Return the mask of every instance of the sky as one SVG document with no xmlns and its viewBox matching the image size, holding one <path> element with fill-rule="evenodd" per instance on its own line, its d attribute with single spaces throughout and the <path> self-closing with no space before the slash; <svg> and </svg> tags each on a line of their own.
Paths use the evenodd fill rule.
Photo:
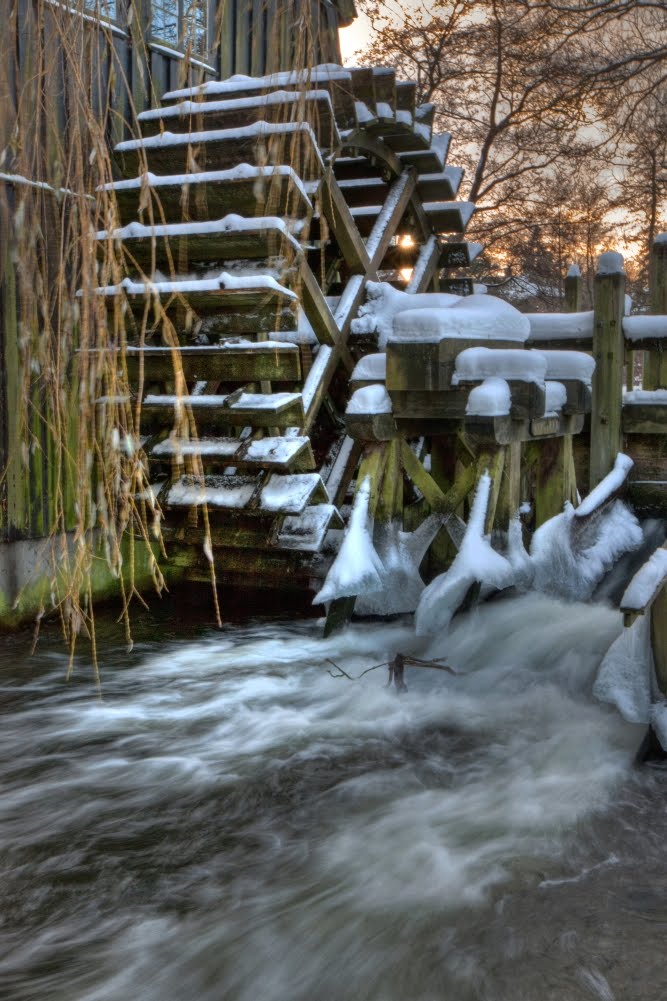
<svg viewBox="0 0 667 1001">
<path fill-rule="evenodd" d="M 343 59 L 343 63 L 347 65 L 354 65 L 359 62 L 354 57 L 354 53 L 358 50 L 368 45 L 371 39 L 372 31 L 368 18 L 361 13 L 354 22 L 348 27 L 341 29 L 339 33 Z"/>
</svg>

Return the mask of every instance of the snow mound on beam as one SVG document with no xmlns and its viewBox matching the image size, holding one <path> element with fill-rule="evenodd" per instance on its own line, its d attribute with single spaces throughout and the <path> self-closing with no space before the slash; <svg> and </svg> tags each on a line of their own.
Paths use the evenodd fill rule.
<svg viewBox="0 0 667 1001">
<path fill-rule="evenodd" d="M 483 347 L 467 348 L 456 356 L 455 369 L 451 382 L 454 387 L 462 382 L 472 382 L 495 377 L 500 379 L 532 382 L 542 385 L 546 377 L 547 363 L 541 352 L 518 349 L 491 349 Z"/>
<path fill-rule="evenodd" d="M 394 319 L 391 341 L 404 342 L 418 341 L 425 342 L 438 342 L 444 339 L 459 338 L 485 340 L 508 340 L 522 343 L 528 339 L 530 332 L 530 323 L 527 316 L 505 301 L 486 294 L 475 294 L 460 299 L 444 308 L 435 306 L 417 310 L 413 309 L 400 312 Z"/>
<path fill-rule="evenodd" d="M 384 384 L 372 384 L 355 391 L 350 399 L 345 412 L 351 414 L 380 414 L 393 412 L 392 403 Z"/>
<path fill-rule="evenodd" d="M 465 411 L 467 416 L 484 416 L 488 417 L 509 415 L 511 406 L 511 394 L 509 385 L 503 378 L 492 377 L 486 379 L 479 385 L 474 387 L 469 394 Z"/>
<path fill-rule="evenodd" d="M 412 294 L 396 289 L 388 283 L 376 282 L 369 282 L 366 287 L 366 301 L 359 309 L 357 318 L 352 321 L 351 330 L 354 335 L 377 333 L 379 346 L 384 348 L 392 332 L 394 317 L 404 310 L 417 310 L 436 307 L 445 308 L 459 301 L 460 297 L 447 293 L 422 293 Z"/>
</svg>

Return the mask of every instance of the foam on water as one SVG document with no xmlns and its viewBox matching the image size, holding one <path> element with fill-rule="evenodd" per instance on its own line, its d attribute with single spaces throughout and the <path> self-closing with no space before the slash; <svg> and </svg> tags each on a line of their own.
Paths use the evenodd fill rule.
<svg viewBox="0 0 667 1001">
<path fill-rule="evenodd" d="M 454 622 L 447 636 L 417 641 L 410 624 L 360 624 L 324 641 L 315 623 L 230 629 L 222 635 L 148 651 L 139 663 L 106 677 L 102 704 L 65 690 L 55 696 L 53 675 L 44 678 L 16 708 L 0 732 L 0 837 L 6 849 L 3 877 L 8 902 L 0 978 L 12 986 L 12 998 L 79 1001 L 169 1001 L 190 996 L 198 1001 L 374 998 L 419 1001 L 443 996 L 480 997 L 464 986 L 466 964 L 449 948 L 458 924 L 504 892 L 518 864 L 539 870 L 560 859 L 571 830 L 607 808 L 627 773 L 642 732 L 590 697 L 593 679 L 602 655 L 621 630 L 620 614 L 602 606 L 567 605 L 541 594 L 488 605 Z M 399 652 L 447 659 L 457 674 L 407 668 L 408 694 L 398 698 L 379 669 L 354 682 L 337 676 L 329 658 L 353 676 Z"/>
</svg>

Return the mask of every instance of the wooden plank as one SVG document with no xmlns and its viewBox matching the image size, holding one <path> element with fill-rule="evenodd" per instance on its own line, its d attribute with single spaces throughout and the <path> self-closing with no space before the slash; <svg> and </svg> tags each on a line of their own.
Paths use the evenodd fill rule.
<svg viewBox="0 0 667 1001">
<path fill-rule="evenodd" d="M 261 133 L 239 134 L 239 130 L 226 130 L 222 133 L 196 133 L 179 135 L 167 143 L 159 137 L 148 138 L 138 145 L 134 141 L 119 144 L 115 149 L 115 156 L 124 177 L 133 178 L 147 170 L 157 174 L 170 175 L 191 173 L 200 171 L 229 169 L 240 163 L 255 165 L 291 165 L 303 180 L 310 180 L 322 172 L 322 160 L 311 132 L 306 123 L 281 124 L 268 125 Z"/>
<path fill-rule="evenodd" d="M 147 450 L 152 458 L 171 461 L 172 465 L 182 466 L 186 459 L 197 457 L 207 469 L 216 464 L 241 470 L 255 470 L 262 469 L 287 473 L 308 472 L 316 468 L 310 440 L 304 436 L 296 438 L 270 437 L 261 439 L 211 438 L 187 440 L 166 438 Z"/>
<path fill-rule="evenodd" d="M 299 351 L 296 345 L 268 341 L 247 345 L 227 342 L 219 346 L 184 346 L 174 349 L 167 347 L 127 347 L 126 354 L 128 376 L 131 382 L 137 382 L 140 366 L 144 367 L 146 380 L 172 380 L 175 372 L 182 373 L 186 380 L 217 380 L 227 382 L 257 382 L 263 380 L 271 380 L 281 382 L 295 382 L 301 379 L 301 367 Z"/>
<path fill-rule="evenodd" d="M 629 435 L 640 434 L 665 435 L 667 431 L 667 404 L 654 404 L 624 403 L 622 409 L 622 428 L 624 433 Z"/>
<path fill-rule="evenodd" d="M 655 241 L 651 249 L 650 262 L 650 279 L 651 313 L 658 315 L 667 314 L 667 244 L 660 241 Z M 657 350 L 650 351 L 644 357 L 643 388 L 649 390 L 667 388 L 667 351 L 663 351 L 663 344 L 659 343 Z"/>
<path fill-rule="evenodd" d="M 204 233 L 197 233 L 196 224 L 186 223 L 179 227 L 179 232 L 162 236 L 158 228 L 158 235 L 144 236 L 124 235 L 120 241 L 106 237 L 97 241 L 97 254 L 103 259 L 108 259 L 111 242 L 121 244 L 125 263 L 130 270 L 151 274 L 157 270 L 173 275 L 180 274 L 214 261 L 227 261 L 239 259 L 266 260 L 268 269 L 278 263 L 282 269 L 291 263 L 300 252 L 299 247 L 280 227 L 270 226 L 244 231 L 211 230 Z"/>
<path fill-rule="evenodd" d="M 330 99 L 321 91 L 294 91 L 278 101 L 272 96 L 259 95 L 242 99 L 244 105 L 239 107 L 240 99 L 199 102 L 187 101 L 142 113 L 138 119 L 143 137 L 155 136 L 164 131 L 173 133 L 202 132 L 217 130 L 240 129 L 261 121 L 274 122 L 305 121 L 310 124 L 320 148 L 329 148 L 338 144 L 340 140 Z"/>
<path fill-rule="evenodd" d="M 182 293 L 177 290 L 161 293 L 150 292 L 126 294 L 127 302 L 138 323 L 145 317 L 152 318 L 154 325 L 158 328 L 167 322 L 180 331 L 191 330 L 198 323 L 200 333 L 210 336 L 291 329 L 296 329 L 297 299 L 274 289 L 241 288 L 199 291 L 187 291 Z M 106 297 L 107 308 L 113 311 L 116 295 L 109 293 Z"/>
<path fill-rule="evenodd" d="M 189 181 L 186 185 L 179 181 L 169 184 L 169 178 L 156 178 L 152 185 L 145 181 L 142 185 L 127 187 L 124 182 L 113 182 L 106 187 L 117 204 L 120 224 L 124 226 L 137 220 L 146 224 L 159 223 L 177 223 L 185 221 L 205 222 L 234 213 L 248 218 L 267 215 L 299 219 L 305 218 L 313 209 L 296 175 L 292 173 L 273 173 L 270 167 L 265 172 L 254 176 L 234 178 L 217 177 L 222 171 L 188 174 Z"/>
<path fill-rule="evenodd" d="M 612 468 L 617 454 L 622 449 L 622 435 L 621 418 L 624 347 L 622 320 L 625 309 L 625 275 L 623 271 L 613 274 L 597 274 L 594 283 L 594 311 L 595 315 L 593 349 L 596 364 L 592 387 L 590 489 L 596 486 Z"/>
<path fill-rule="evenodd" d="M 250 402 L 245 406 L 243 397 L 230 405 L 227 401 L 231 397 L 220 397 L 220 405 L 212 406 L 206 398 L 193 396 L 183 397 L 178 408 L 174 403 L 174 397 L 166 396 L 148 396 L 141 406 L 142 433 L 178 425 L 191 414 L 199 433 L 224 433 L 230 427 L 250 426 L 260 428 L 281 428 L 302 426 L 304 419 L 303 402 L 300 394 L 276 394 L 276 407 L 254 407 Z M 252 401 L 253 397 L 249 394 L 246 398 Z"/>
<path fill-rule="evenodd" d="M 402 517 L 403 505 L 403 480 L 399 440 L 392 440 L 387 446 L 387 453 L 375 517 L 378 522 L 389 522 Z"/>
<path fill-rule="evenodd" d="M 341 189 L 332 173 L 328 170 L 323 179 L 320 194 L 321 209 L 328 221 L 349 270 L 353 273 L 368 274 L 372 281 L 377 277 L 371 273 L 370 260 L 368 253 Z"/>
</svg>

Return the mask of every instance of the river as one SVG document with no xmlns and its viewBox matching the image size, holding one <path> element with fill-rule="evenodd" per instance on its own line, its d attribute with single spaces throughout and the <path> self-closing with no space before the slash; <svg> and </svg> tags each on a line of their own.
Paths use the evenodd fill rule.
<svg viewBox="0 0 667 1001">
<path fill-rule="evenodd" d="M 66 657 L 56 637 L 47 634 L 31 658 L 24 636 L 1 640 L 2 724 L 0 731 L 0 996 L 8 1001 L 457 1001 L 636 1001 L 666 997 L 667 873 L 667 772 L 633 766 L 642 731 L 590 697 L 592 678 L 607 647 L 620 630 L 620 615 L 604 605 L 567 604 L 537 594 L 488 604 L 455 622 L 446 640 L 416 643 L 408 623 L 360 623 L 326 642 L 316 621 L 258 621 L 213 632 L 140 625 L 132 654 L 126 653 L 117 627 L 101 622 L 102 698 L 98 699 L 83 647 L 72 682 L 65 682 Z M 408 667 L 406 695 L 385 687 L 386 670 L 372 670 L 357 681 L 336 675 L 332 660 L 353 677 L 399 651 L 446 658 L 457 674 Z"/>
</svg>

